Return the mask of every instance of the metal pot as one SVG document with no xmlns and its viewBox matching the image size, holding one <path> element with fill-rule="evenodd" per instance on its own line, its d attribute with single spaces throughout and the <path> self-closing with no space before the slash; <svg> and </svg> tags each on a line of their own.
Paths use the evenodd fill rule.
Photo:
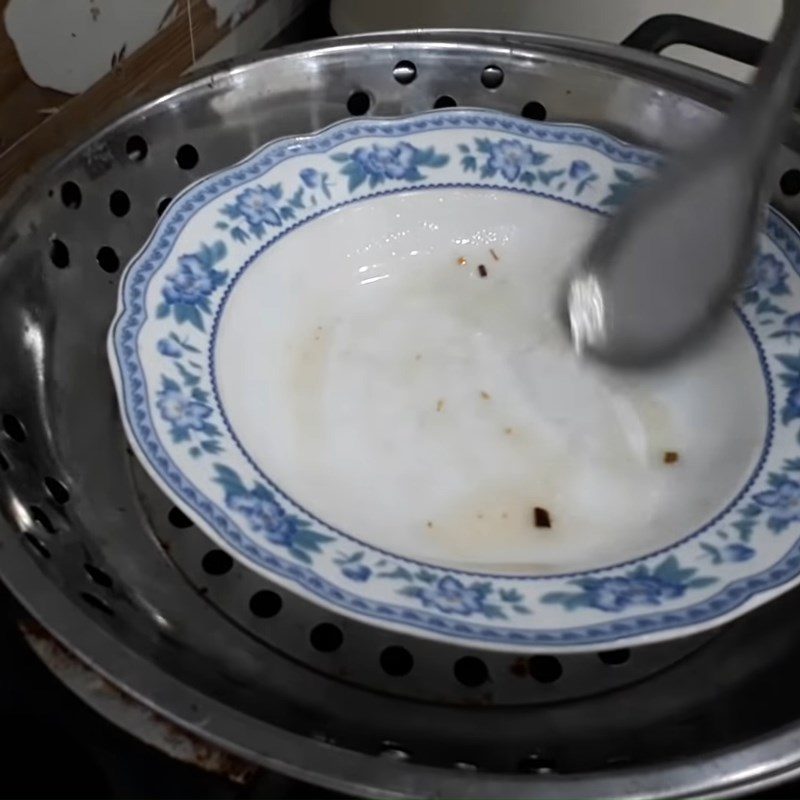
<svg viewBox="0 0 800 800">
<path fill-rule="evenodd" d="M 448 646 L 383 632 L 318 609 L 232 563 L 208 570 L 210 543 L 152 484 L 126 449 L 105 357 L 104 338 L 116 301 L 118 270 L 142 243 L 167 199 L 202 173 L 227 165 L 271 138 L 313 130 L 355 112 L 392 116 L 455 103 L 599 126 L 627 140 L 664 150 L 680 147 L 712 123 L 737 88 L 729 81 L 636 49 L 550 36 L 439 31 L 386 34 L 328 41 L 222 67 L 127 113 L 30 178 L 0 210 L 0 380 L 1 450 L 0 575 L 29 611 L 68 649 L 119 688 L 193 734 L 251 762 L 345 792 L 374 797 L 708 797 L 750 792 L 800 772 L 800 697 L 794 687 L 800 640 L 793 627 L 796 591 L 720 631 L 697 638 L 630 651 L 525 659 Z M 800 136 L 796 124 L 781 155 L 785 176 L 774 200 L 783 213 L 800 223 Z M 111 192 L 125 192 L 131 209 L 121 218 L 109 211 Z M 757 58 L 759 44 L 745 37 L 721 46 Z M 175 155 L 186 144 L 197 152 L 197 164 L 184 170 Z M 674 37 L 650 30 L 638 38 L 660 45 Z"/>
</svg>

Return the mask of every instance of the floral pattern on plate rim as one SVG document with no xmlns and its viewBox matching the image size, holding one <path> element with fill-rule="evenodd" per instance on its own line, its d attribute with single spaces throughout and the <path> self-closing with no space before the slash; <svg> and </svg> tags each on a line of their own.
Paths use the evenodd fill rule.
<svg viewBox="0 0 800 800">
<path fill-rule="evenodd" d="M 161 482 L 232 547 L 263 569 L 348 612 L 454 639 L 474 639 L 496 646 L 574 647 L 615 642 L 674 628 L 703 626 L 751 598 L 796 578 L 800 570 L 800 546 L 795 535 L 768 564 L 758 562 L 770 539 L 800 528 L 800 458 L 770 458 L 773 419 L 759 466 L 734 502 L 701 529 L 667 550 L 625 564 L 573 575 L 535 577 L 483 576 L 421 564 L 378 551 L 323 525 L 262 481 L 243 476 L 219 460 L 227 439 L 204 359 L 206 304 L 217 316 L 232 285 L 257 251 L 325 210 L 382 193 L 429 185 L 482 186 L 528 192 L 601 212 L 613 209 L 659 162 L 659 157 L 582 126 L 529 123 L 503 114 L 463 111 L 433 113 L 402 121 L 345 122 L 310 137 L 268 145 L 243 162 L 198 183 L 174 202 L 125 277 L 118 316 L 110 335 L 111 362 L 120 362 L 119 379 L 129 431 Z M 788 313 L 800 252 L 797 234 L 773 211 L 737 311 L 754 340 L 762 363 L 770 406 L 777 400 L 778 425 L 799 437 L 795 424 L 800 418 L 800 353 L 790 349 L 800 334 L 800 314 Z M 156 315 L 173 326 L 157 341 L 161 386 L 149 403 L 143 392 L 142 367 L 134 341 L 143 323 L 146 286 L 163 266 L 164 274 Z M 216 231 L 236 250 L 230 270 L 216 267 L 228 252 L 225 242 L 210 239 L 169 263 L 170 248 L 198 209 L 220 200 Z M 183 447 L 190 461 L 208 462 L 209 478 L 222 493 L 213 500 L 187 480 L 158 436 L 153 418 L 159 415 L 172 447 Z M 275 182 L 268 173 L 302 155 L 294 179 Z M 537 621 L 557 609 L 559 625 L 539 627 Z M 439 131 L 448 131 L 448 139 L 429 139 Z M 179 309 L 188 304 L 199 310 L 197 315 Z"/>
</svg>

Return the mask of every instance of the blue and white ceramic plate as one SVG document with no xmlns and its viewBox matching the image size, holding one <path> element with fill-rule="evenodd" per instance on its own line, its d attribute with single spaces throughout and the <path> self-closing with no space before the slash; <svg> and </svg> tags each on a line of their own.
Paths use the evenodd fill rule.
<svg viewBox="0 0 800 800">
<path fill-rule="evenodd" d="M 730 620 L 796 584 L 800 571 L 800 291 L 798 233 L 772 212 L 745 286 L 717 335 L 691 357 L 658 372 L 618 374 L 575 358 L 556 317 L 556 293 L 586 242 L 636 183 L 651 177 L 658 157 L 586 127 L 535 123 L 492 112 L 459 109 L 394 120 L 350 120 L 313 135 L 271 143 L 237 165 L 198 182 L 175 200 L 125 274 L 108 346 L 127 433 L 141 461 L 161 487 L 210 536 L 248 566 L 301 595 L 360 619 L 408 633 L 500 649 L 553 651 L 631 645 L 688 634 Z"/>
</svg>

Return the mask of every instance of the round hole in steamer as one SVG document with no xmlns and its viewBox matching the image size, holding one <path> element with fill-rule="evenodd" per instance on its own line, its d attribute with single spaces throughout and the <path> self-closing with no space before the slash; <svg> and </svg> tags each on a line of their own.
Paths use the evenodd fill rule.
<svg viewBox="0 0 800 800">
<path fill-rule="evenodd" d="M 49 256 L 51 263 L 59 269 L 63 269 L 69 266 L 70 260 L 69 250 L 66 244 L 60 238 L 54 237 L 50 240 Z"/>
<path fill-rule="evenodd" d="M 136 162 L 144 160 L 148 152 L 148 146 L 146 141 L 141 135 L 133 135 L 128 138 L 125 149 L 128 157 L 131 161 Z"/>
<path fill-rule="evenodd" d="M 452 97 L 448 95 L 441 95 L 434 101 L 433 106 L 434 109 L 438 109 L 454 107 L 458 105 L 457 101 Z"/>
<path fill-rule="evenodd" d="M 350 114 L 354 116 L 361 116 L 367 113 L 370 107 L 371 103 L 369 95 L 365 92 L 360 90 L 352 93 L 347 101 L 347 109 Z"/>
<path fill-rule="evenodd" d="M 552 683 L 558 680 L 561 676 L 563 672 L 563 668 L 559 659 L 553 656 L 543 655 L 530 657 L 528 664 L 529 672 L 534 679 L 542 683 Z"/>
<path fill-rule="evenodd" d="M 124 217 L 130 211 L 131 205 L 130 199 L 126 192 L 118 189 L 113 191 L 109 197 L 109 208 L 112 214 L 117 217 Z"/>
<path fill-rule="evenodd" d="M 99 248 L 96 255 L 96 259 L 98 264 L 102 270 L 108 273 L 113 273 L 117 271 L 120 265 L 119 257 L 118 256 L 114 249 L 107 245 Z"/>
<path fill-rule="evenodd" d="M 104 600 L 89 592 L 82 592 L 80 595 L 85 602 L 93 608 L 109 616 L 113 616 L 113 610 Z"/>
<path fill-rule="evenodd" d="M 90 563 L 84 564 L 84 569 L 88 577 L 96 584 L 104 588 L 109 589 L 113 586 L 113 580 L 105 571 Z"/>
<path fill-rule="evenodd" d="M 43 480 L 46 489 L 49 495 L 54 502 L 60 505 L 66 504 L 70 498 L 70 493 L 64 484 L 56 478 L 47 475 Z"/>
<path fill-rule="evenodd" d="M 789 169 L 780 177 L 780 188 L 784 195 L 789 196 L 795 196 L 800 193 L 800 170 L 796 169 Z"/>
<path fill-rule="evenodd" d="M 339 649 L 343 642 L 343 633 L 339 627 L 331 623 L 320 623 L 311 630 L 310 637 L 310 642 L 313 648 L 321 652 L 333 652 Z"/>
<path fill-rule="evenodd" d="M 402 60 L 397 63 L 393 69 L 393 76 L 396 81 L 402 85 L 407 85 L 413 82 L 417 76 L 417 70 L 415 65 L 412 61 L 406 60 Z"/>
<path fill-rule="evenodd" d="M 404 647 L 395 645 L 386 648 L 381 652 L 380 659 L 380 664 L 384 672 L 389 675 L 395 677 L 401 677 L 407 675 L 412 671 L 414 664 L 414 660 L 411 652 Z"/>
<path fill-rule="evenodd" d="M 631 651 L 627 647 L 614 650 L 606 651 L 598 653 L 598 657 L 602 663 L 611 666 L 619 666 L 628 662 L 631 656 Z"/>
<path fill-rule="evenodd" d="M 198 152 L 194 146 L 190 144 L 184 144 L 179 147 L 176 153 L 176 162 L 180 168 L 186 170 L 192 169 L 199 163 L 199 156 Z"/>
<path fill-rule="evenodd" d="M 185 529 L 190 527 L 194 524 L 192 521 L 182 510 L 175 506 L 173 506 L 168 513 L 168 519 L 171 525 L 179 529 Z"/>
<path fill-rule="evenodd" d="M 37 553 L 37 554 L 46 559 L 49 559 L 51 555 L 49 550 L 41 539 L 30 532 L 26 532 L 24 535 L 25 539 L 29 544 Z"/>
<path fill-rule="evenodd" d="M 521 110 L 521 114 L 523 117 L 537 121 L 542 121 L 546 119 L 547 113 L 545 106 L 541 103 L 537 101 L 530 101 L 525 104 Z"/>
<path fill-rule="evenodd" d="M 233 566 L 233 558 L 227 553 L 218 549 L 214 549 L 207 552 L 203 557 L 201 564 L 203 569 L 207 574 L 215 576 L 220 576 L 225 574 L 231 570 Z"/>
<path fill-rule="evenodd" d="M 249 602 L 249 606 L 251 613 L 255 616 L 263 619 L 275 617 L 281 611 L 283 603 L 281 596 L 276 592 L 269 590 L 259 590 L 252 595 Z"/>
<path fill-rule="evenodd" d="M 484 87 L 488 89 L 495 89 L 502 85 L 504 78 L 504 72 L 498 65 L 488 65 L 483 70 L 481 74 L 481 82 Z"/>
<path fill-rule="evenodd" d="M 24 442 L 28 437 L 25 427 L 14 414 L 3 414 L 3 430 L 16 442 Z"/>
<path fill-rule="evenodd" d="M 408 761 L 410 758 L 410 753 L 399 745 L 390 741 L 384 741 L 382 744 L 380 753 L 381 757 L 396 761 Z"/>
<path fill-rule="evenodd" d="M 520 772 L 538 774 L 549 774 L 556 771 L 556 763 L 554 759 L 542 756 L 536 753 L 532 753 L 522 758 L 519 763 L 518 768 Z"/>
<path fill-rule="evenodd" d="M 456 680 L 463 685 L 467 687 L 474 688 L 482 685 L 489 680 L 489 674 L 487 666 L 483 660 L 474 656 L 465 656 L 458 659 L 454 664 L 453 670 Z"/>
<path fill-rule="evenodd" d="M 65 207 L 76 211 L 80 206 L 82 202 L 82 193 L 78 184 L 73 181 L 67 181 L 61 185 L 60 194 L 62 203 Z"/>
<path fill-rule="evenodd" d="M 158 203 L 156 209 L 156 214 L 158 218 L 165 212 L 172 200 L 172 197 L 167 196 L 161 198 Z"/>
<path fill-rule="evenodd" d="M 38 506 L 32 505 L 29 510 L 32 519 L 37 523 L 49 534 L 55 534 L 57 531 L 49 516 Z"/>
</svg>

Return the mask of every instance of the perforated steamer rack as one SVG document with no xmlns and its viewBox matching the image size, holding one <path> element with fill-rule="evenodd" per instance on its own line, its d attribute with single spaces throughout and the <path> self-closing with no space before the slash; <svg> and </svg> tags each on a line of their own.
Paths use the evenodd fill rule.
<svg viewBox="0 0 800 800">
<path fill-rule="evenodd" d="M 527 658 L 444 645 L 382 631 L 327 612 L 268 583 L 221 553 L 155 488 L 126 447 L 105 355 L 106 330 L 115 309 L 119 269 L 144 241 L 170 197 L 198 176 L 229 164 L 270 139 L 317 129 L 353 112 L 390 116 L 456 103 L 594 125 L 630 141 L 668 150 L 679 146 L 713 121 L 736 85 L 652 54 L 558 37 L 444 31 L 390 34 L 329 41 L 219 68 L 127 113 L 41 171 L 4 203 L 0 220 L 0 375 L 2 502 L 0 575 L 29 611 L 67 648 L 119 688 L 192 733 L 249 761 L 352 794 L 385 797 L 708 797 L 746 793 L 800 772 L 800 693 L 795 689 L 800 637 L 795 628 L 796 591 L 716 633 L 636 650 Z M 800 223 L 800 204 L 786 194 L 800 188 L 800 129 L 794 126 L 782 156 L 785 174 L 775 202 L 789 218 Z"/>
</svg>

